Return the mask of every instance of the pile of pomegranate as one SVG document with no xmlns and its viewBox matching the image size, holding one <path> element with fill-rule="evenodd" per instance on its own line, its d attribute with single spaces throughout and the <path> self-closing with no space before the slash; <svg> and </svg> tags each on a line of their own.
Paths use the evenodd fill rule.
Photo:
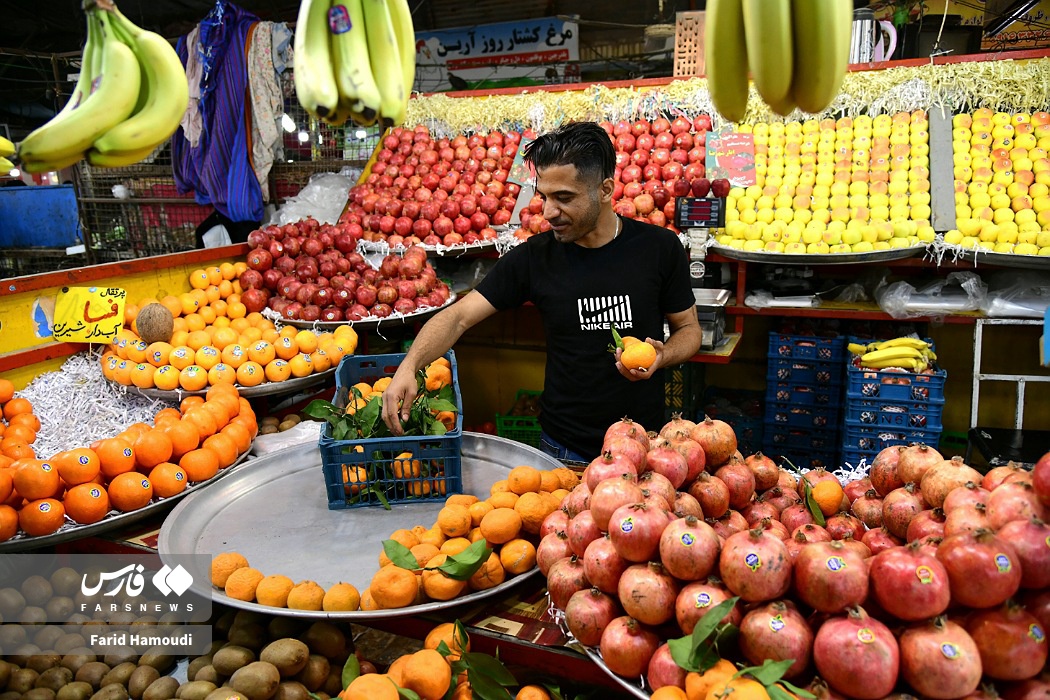
<svg viewBox="0 0 1050 700">
<path fill-rule="evenodd" d="M 337 322 L 384 318 L 397 314 L 407 315 L 423 309 L 441 307 L 449 301 L 450 291 L 447 285 L 439 280 L 422 247 L 412 246 L 403 251 L 403 255 L 386 255 L 376 270 L 356 250 L 358 237 L 349 225 L 323 225 L 311 217 L 285 226 L 269 226 L 251 232 L 248 237 L 247 270 L 239 277 L 242 290 L 241 300 L 249 312 L 270 308 L 290 320 Z"/>
<path fill-rule="evenodd" d="M 830 472 L 813 469 L 799 479 L 760 453 L 743 458 L 730 425 L 709 418 L 697 424 L 676 416 L 656 434 L 625 418 L 608 428 L 602 454 L 588 465 L 581 483 L 543 523 L 536 561 L 548 580 L 551 603 L 564 613 L 567 628 L 584 645 L 598 648 L 609 670 L 628 679 L 645 678 L 651 691 L 670 684 L 684 689 L 688 672 L 676 665 L 666 640 L 689 635 L 707 610 L 735 596 L 740 599 L 723 620 L 739 627 L 738 650 L 719 649 L 731 659 L 761 665 L 765 659 L 793 662 L 784 677 L 823 698 L 879 699 L 901 691 L 931 698 L 993 697 L 990 683 L 1007 700 L 1049 697 L 1050 682 L 1038 678 L 1047 660 L 1046 630 L 1050 624 L 1050 526 L 1043 521 L 1050 499 L 1050 453 L 1030 471 L 1014 466 L 992 468 L 986 475 L 923 444 L 885 448 L 874 461 L 868 477 L 845 484 L 840 510 L 820 526 L 804 501 L 805 486 L 836 479 Z"/>
</svg>

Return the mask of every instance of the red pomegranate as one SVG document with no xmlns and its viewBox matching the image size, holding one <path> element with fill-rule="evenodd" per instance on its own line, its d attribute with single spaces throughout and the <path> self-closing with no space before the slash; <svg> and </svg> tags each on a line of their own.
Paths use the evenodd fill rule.
<svg viewBox="0 0 1050 700">
<path fill-rule="evenodd" d="M 946 518 L 941 508 L 934 508 L 921 511 L 914 516 L 908 526 L 905 539 L 910 542 L 922 539 L 930 536 L 943 537 Z"/>
<path fill-rule="evenodd" d="M 818 630 L 814 640 L 813 659 L 820 676 L 830 687 L 846 696 L 860 700 L 878 700 L 890 694 L 896 684 L 899 670 L 899 647 L 889 629 L 860 608 L 853 608 L 846 615 L 830 618 Z"/>
<path fill-rule="evenodd" d="M 729 490 L 729 506 L 737 510 L 742 510 L 750 503 L 755 493 L 755 477 L 751 470 L 741 461 L 731 460 L 715 472 L 715 477 L 724 482 Z"/>
<path fill-rule="evenodd" d="M 904 486 L 893 491 L 886 495 L 883 500 L 883 525 L 894 535 L 902 539 L 906 538 L 908 526 L 915 515 L 925 509 L 925 503 L 917 492 L 915 484 L 909 482 Z"/>
<path fill-rule="evenodd" d="M 789 589 L 791 581 L 791 562 L 784 542 L 774 535 L 758 528 L 731 535 L 725 542 L 719 560 L 719 570 L 726 587 L 747 602 L 761 602 L 779 598 Z"/>
<path fill-rule="evenodd" d="M 718 560 L 721 545 L 714 530 L 704 522 L 692 516 L 688 516 L 669 523 L 662 532 L 659 544 L 660 561 L 671 575 L 682 581 L 694 581 L 706 578 L 712 571 Z"/>
<path fill-rule="evenodd" d="M 884 550 L 893 548 L 903 544 L 903 540 L 896 537 L 884 527 L 868 530 L 860 541 L 867 546 L 872 553 L 873 556 Z"/>
<path fill-rule="evenodd" d="M 765 491 L 776 486 L 779 480 L 779 469 L 773 460 L 759 451 L 745 458 L 744 463 L 753 473 L 755 480 L 755 489 L 758 491 Z"/>
<path fill-rule="evenodd" d="M 711 518 L 720 518 L 729 508 L 729 490 L 725 483 L 718 478 L 703 471 L 689 487 L 689 494 L 693 496 L 700 505 L 706 517 Z"/>
<path fill-rule="evenodd" d="M 672 413 L 671 419 L 663 426 L 659 432 L 660 437 L 672 441 L 674 441 L 679 434 L 683 434 L 686 438 L 697 423 L 683 418 L 681 413 Z"/>
<path fill-rule="evenodd" d="M 584 573 L 582 562 L 575 556 L 560 560 L 554 563 L 547 574 L 547 586 L 551 601 L 558 609 L 565 610 L 569 600 L 575 592 L 589 588 L 589 584 Z"/>
<path fill-rule="evenodd" d="M 800 503 L 789 506 L 782 511 L 780 515 L 781 522 L 792 532 L 805 524 L 815 524 L 815 519 L 805 504 Z"/>
<path fill-rule="evenodd" d="M 582 557 L 587 547 L 592 541 L 601 537 L 603 533 L 596 523 L 591 510 L 585 510 L 570 520 L 566 529 L 567 538 L 574 554 L 578 557 Z"/>
<path fill-rule="evenodd" d="M 934 448 L 924 444 L 918 443 L 907 446 L 899 455 L 897 466 L 898 475 L 904 483 L 913 483 L 918 485 L 927 471 L 944 461 L 943 456 Z"/>
<path fill-rule="evenodd" d="M 937 549 L 937 557 L 948 573 L 952 600 L 958 604 L 976 608 L 986 608 L 1000 605 L 1019 589 L 1022 574 L 1016 553 L 1012 545 L 989 530 L 980 530 L 951 535 L 943 540 Z"/>
<path fill-rule="evenodd" d="M 1019 681 L 1035 677 L 1043 668 L 1047 660 L 1047 640 L 1045 631 L 1036 618 L 1024 610 L 1022 606 L 1012 602 L 1008 602 L 1001 606 L 975 612 L 967 619 L 966 628 L 979 650 L 984 674 L 996 680 Z"/>
<path fill-rule="evenodd" d="M 654 691 L 662 687 L 670 686 L 684 689 L 685 685 L 687 672 L 676 664 L 671 654 L 670 648 L 667 644 L 663 644 L 654 653 L 649 663 L 646 676 L 650 688 Z"/>
<path fill-rule="evenodd" d="M 962 486 L 951 491 L 946 497 L 942 505 L 942 509 L 947 514 L 952 510 L 958 507 L 979 503 L 986 504 L 989 492 L 983 489 L 979 482 L 968 482 Z"/>
<path fill-rule="evenodd" d="M 626 560 L 632 562 L 644 562 L 652 560 L 658 551 L 660 537 L 668 522 L 668 515 L 663 511 L 647 507 L 643 504 L 633 504 L 619 507 L 611 516 L 609 527 L 609 537 L 616 551 Z"/>
<path fill-rule="evenodd" d="M 553 564 L 562 559 L 571 557 L 573 553 L 567 537 L 563 531 L 558 531 L 546 535 L 540 542 L 537 548 L 536 557 L 537 565 L 543 575 L 546 576 Z"/>
<path fill-rule="evenodd" d="M 731 598 L 732 594 L 728 591 L 719 579 L 712 577 L 706 581 L 690 583 L 683 587 L 676 600 L 676 619 L 683 634 L 687 635 L 692 633 L 695 626 L 699 621 L 710 609 Z M 741 606 L 738 602 L 725 616 L 721 622 L 740 626 L 742 617 Z"/>
<path fill-rule="evenodd" d="M 1050 452 L 1040 458 L 1034 466 L 1032 473 L 1032 484 L 1041 502 L 1046 506 L 1050 506 Z"/>
<path fill-rule="evenodd" d="M 1007 482 L 1000 485 L 990 492 L 987 500 L 986 511 L 990 528 L 997 530 L 1013 520 L 1026 520 L 1033 517 L 1044 518 L 1046 514 L 1045 509 L 1031 485 L 1021 482 Z"/>
<path fill-rule="evenodd" d="M 837 613 L 863 602 L 868 594 L 868 569 L 864 558 L 838 541 L 826 542 L 815 542 L 802 547 L 793 565 L 795 591 L 800 599 L 815 610 L 827 613 Z"/>
<path fill-rule="evenodd" d="M 905 547 L 897 547 L 880 552 L 870 560 L 870 592 L 876 603 L 890 614 L 902 620 L 921 620 L 939 615 L 947 609 L 951 598 L 948 573 L 943 564 L 935 557 L 923 551 L 918 543 L 914 542 Z"/>
<path fill-rule="evenodd" d="M 606 479 L 598 483 L 592 492 L 590 503 L 590 512 L 599 529 L 607 532 L 610 517 L 615 510 L 623 505 L 641 502 L 644 497 L 641 489 L 632 475 L 624 474 L 617 477 Z"/>
<path fill-rule="evenodd" d="M 592 585 L 605 593 L 616 594 L 620 577 L 630 564 L 617 553 L 607 533 L 601 538 L 593 541 L 588 545 L 583 558 L 585 575 Z"/>
<path fill-rule="evenodd" d="M 731 426 L 723 421 L 707 417 L 695 426 L 690 433 L 690 438 L 700 444 L 703 449 L 707 459 L 708 468 L 718 467 L 725 463 L 737 448 L 737 438 Z"/>
<path fill-rule="evenodd" d="M 964 463 L 961 457 L 956 456 L 949 460 L 943 461 L 929 469 L 922 478 L 920 486 L 924 500 L 933 508 L 941 508 L 946 498 L 952 490 L 963 486 L 967 483 L 979 481 L 982 477 L 980 473 Z"/>
<path fill-rule="evenodd" d="M 916 624 L 904 631 L 900 638 L 900 656 L 901 674 L 908 685 L 926 698 L 963 698 L 977 690 L 982 674 L 982 660 L 973 638 L 959 625 L 942 617 L 938 617 L 930 621 Z"/>
<path fill-rule="evenodd" d="M 897 470 L 898 461 L 901 453 L 906 447 L 899 445 L 884 448 L 874 459 L 871 466 L 869 476 L 873 487 L 880 496 L 884 496 L 905 484 L 900 477 Z"/>
<path fill-rule="evenodd" d="M 882 527 L 882 519 L 883 501 L 874 489 L 870 489 L 851 503 L 851 512 L 870 530 Z"/>
<path fill-rule="evenodd" d="M 614 597 L 594 588 L 577 591 L 570 598 L 565 609 L 565 621 L 568 628 L 577 641 L 586 646 L 593 647 L 599 645 L 603 632 L 613 620 L 622 615 L 622 610 Z"/>
<path fill-rule="evenodd" d="M 584 480 L 592 494 L 600 482 L 627 474 L 637 478 L 637 471 L 635 465 L 622 455 L 617 455 L 608 450 L 590 462 L 584 473 Z"/>
<path fill-rule="evenodd" d="M 980 529 L 990 529 L 985 502 L 977 502 L 967 505 L 961 505 L 946 513 L 944 528 L 945 537 L 964 532 L 970 532 Z"/>
<path fill-rule="evenodd" d="M 659 625 L 673 618 L 675 613 L 675 603 L 679 590 L 678 582 L 659 563 L 650 562 L 643 564 L 636 564 L 628 567 L 621 576 L 618 585 L 618 598 L 626 613 L 640 622 L 651 625 Z"/>
<path fill-rule="evenodd" d="M 796 678 L 806 670 L 810 662 L 814 640 L 813 631 L 792 602 L 778 600 L 751 609 L 743 618 L 739 626 L 739 643 L 741 652 L 752 664 L 761 665 L 768 659 L 774 661 L 791 659 L 795 662 L 784 672 L 784 678 L 791 679 Z"/>
<path fill-rule="evenodd" d="M 657 437 L 646 455 L 646 463 L 647 469 L 664 476 L 671 482 L 675 490 L 684 483 L 689 472 L 689 466 L 685 457 L 666 440 Z"/>
<path fill-rule="evenodd" d="M 1027 589 L 1044 589 L 1050 587 L 1050 525 L 1037 518 L 1031 518 L 1027 520 L 1015 520 L 1008 523 L 997 532 L 998 536 L 1011 544 L 1014 548 L 1021 566 L 1022 573 L 1021 587 Z"/>
<path fill-rule="evenodd" d="M 604 437 L 606 441 L 614 437 L 627 437 L 640 443 L 646 452 L 650 448 L 649 439 L 645 428 L 640 424 L 633 421 L 626 417 L 612 424 L 607 430 Z"/>
<path fill-rule="evenodd" d="M 625 615 L 611 621 L 602 634 L 599 648 L 604 662 L 612 672 L 624 677 L 635 678 L 646 672 L 650 661 L 661 642 L 659 636 L 638 621 Z"/>
</svg>

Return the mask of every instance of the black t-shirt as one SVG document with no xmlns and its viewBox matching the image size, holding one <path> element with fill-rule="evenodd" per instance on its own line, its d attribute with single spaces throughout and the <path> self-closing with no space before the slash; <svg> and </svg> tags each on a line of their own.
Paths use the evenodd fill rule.
<svg viewBox="0 0 1050 700">
<path fill-rule="evenodd" d="M 610 329 L 614 324 L 620 334 L 662 340 L 664 315 L 687 310 L 695 305 L 688 270 L 688 258 L 680 241 L 671 230 L 623 218 L 622 234 L 609 243 L 596 249 L 556 242 L 551 232 L 536 235 L 503 256 L 476 289 L 498 310 L 516 307 L 530 300 L 540 311 L 548 345 L 545 384 L 541 401 L 540 425 L 552 438 L 584 456 L 598 456 L 605 431 L 613 422 L 627 415 L 649 430 L 658 430 L 663 422 L 664 388 L 662 373 L 634 383 L 620 375 L 608 347 L 613 341 Z"/>
</svg>

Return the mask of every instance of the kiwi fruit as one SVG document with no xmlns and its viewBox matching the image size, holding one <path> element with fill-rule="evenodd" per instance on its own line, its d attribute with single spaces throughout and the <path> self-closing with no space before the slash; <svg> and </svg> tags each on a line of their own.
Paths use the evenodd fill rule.
<svg viewBox="0 0 1050 700">
<path fill-rule="evenodd" d="M 223 686 L 218 688 L 207 696 L 206 700 L 250 700 L 246 696 L 232 688 L 225 686 Z"/>
<path fill-rule="evenodd" d="M 326 682 L 330 672 L 330 664 L 327 658 L 318 654 L 311 654 L 305 666 L 302 671 L 293 678 L 302 684 L 311 692 L 315 692 L 322 688 Z"/>
<path fill-rule="evenodd" d="M 23 597 L 28 605 L 33 606 L 42 607 L 53 597 L 53 588 L 49 580 L 39 575 L 34 575 L 25 579 L 22 584 L 20 589 Z"/>
<path fill-rule="evenodd" d="M 43 625 L 47 623 L 47 613 L 42 607 L 26 605 L 16 618 L 19 624 L 28 625 Z"/>
<path fill-rule="evenodd" d="M 47 688 L 57 693 L 63 686 L 73 681 L 73 672 L 67 668 L 56 666 L 48 669 L 42 672 L 33 685 L 37 688 Z"/>
<path fill-rule="evenodd" d="M 271 619 L 267 626 L 268 634 L 270 639 L 279 640 L 285 638 L 297 638 L 306 627 L 305 622 L 299 618 L 276 616 Z"/>
<path fill-rule="evenodd" d="M 342 691 L 341 670 L 333 666 L 322 690 L 330 695 L 337 695 Z"/>
<path fill-rule="evenodd" d="M 75 674 L 79 671 L 81 667 L 88 663 L 97 661 L 97 657 L 89 650 L 85 648 L 77 648 L 63 656 L 62 662 L 62 666 L 69 669 Z"/>
<path fill-rule="evenodd" d="M 129 697 L 125 686 L 118 683 L 113 683 L 105 685 L 91 696 L 90 700 L 128 700 Z"/>
<path fill-rule="evenodd" d="M 65 596 L 56 596 L 48 600 L 43 607 L 48 616 L 48 620 L 63 621 L 75 612 L 75 606 L 72 598 Z"/>
<path fill-rule="evenodd" d="M 281 679 L 279 672 L 274 665 L 266 662 L 258 661 L 238 669 L 229 680 L 229 686 L 246 696 L 250 700 L 269 700 L 276 691 Z"/>
<path fill-rule="evenodd" d="M 6 689 L 24 694 L 35 687 L 35 683 L 40 674 L 31 669 L 25 668 L 20 668 L 12 673 L 8 683 Z"/>
<path fill-rule="evenodd" d="M 16 665 L 23 668 L 27 667 L 29 663 L 29 659 L 36 655 L 42 654 L 40 648 L 31 643 L 25 643 L 15 648 L 13 652 L 6 655 L 7 660 Z"/>
<path fill-rule="evenodd" d="M 64 635 L 63 628 L 55 625 L 44 625 L 35 635 L 33 641 L 36 645 L 45 650 L 54 651 L 57 641 Z"/>
<path fill-rule="evenodd" d="M 226 677 L 218 673 L 212 665 L 206 665 L 199 668 L 193 676 L 193 680 L 208 681 L 220 686 L 224 681 Z"/>
<path fill-rule="evenodd" d="M 110 672 L 110 666 L 103 662 L 97 661 L 91 661 L 81 665 L 75 674 L 74 679 L 79 682 L 85 682 L 91 685 L 95 691 L 102 687 L 101 680 Z"/>
<path fill-rule="evenodd" d="M 273 664 L 278 670 L 282 678 L 288 678 L 294 676 L 304 668 L 309 658 L 310 650 L 306 644 L 296 639 L 287 638 L 276 640 L 265 647 L 260 654 L 260 660 Z"/>
<path fill-rule="evenodd" d="M 0 688 L 5 688 L 11 677 L 11 674 L 18 668 L 6 661 L 0 660 Z"/>
<path fill-rule="evenodd" d="M 127 685 L 129 695 L 134 700 L 140 700 L 146 689 L 156 680 L 160 678 L 160 672 L 155 668 L 148 665 L 139 665 L 132 673 L 129 678 Z"/>
<path fill-rule="evenodd" d="M 171 339 L 174 329 L 174 317 L 170 310 L 160 303 L 150 303 L 141 309 L 135 319 L 135 325 L 138 333 L 142 340 L 148 344 L 159 342 L 167 342 Z"/>
<path fill-rule="evenodd" d="M 268 424 L 259 426 L 258 433 L 262 435 L 276 434 L 280 432 L 279 427 L 272 424 Z"/>
<path fill-rule="evenodd" d="M 40 688 L 35 688 L 22 695 L 23 700 L 55 700 L 57 694 L 50 688 L 42 687 Z"/>
<path fill-rule="evenodd" d="M 111 626 L 131 626 L 137 618 L 134 612 L 127 611 L 120 611 L 108 616 L 107 620 Z"/>
<path fill-rule="evenodd" d="M 59 689 L 56 695 L 56 700 L 88 700 L 93 695 L 94 691 L 93 687 L 89 684 L 84 682 L 72 682 Z"/>
<path fill-rule="evenodd" d="M 0 700 L 20 700 L 22 695 L 22 694 L 17 692 L 11 691 L 6 691 L 0 694 Z"/>
<path fill-rule="evenodd" d="M 173 655 L 164 653 L 154 646 L 139 657 L 138 662 L 139 666 L 150 666 L 162 674 L 175 665 L 176 660 Z"/>
<path fill-rule="evenodd" d="M 126 687 L 131 676 L 137 667 L 137 664 L 127 661 L 114 666 L 101 680 L 101 689 L 109 685 L 116 683 L 120 684 Z"/>
<path fill-rule="evenodd" d="M 216 684 L 205 681 L 191 681 L 180 686 L 175 697 L 181 700 L 205 700 L 210 693 L 216 689 Z"/>
<path fill-rule="evenodd" d="M 189 662 L 187 670 L 187 678 L 191 680 L 195 680 L 196 673 L 203 667 L 212 665 L 212 660 L 213 658 L 211 654 L 207 654 L 196 658 Z"/>
<path fill-rule="evenodd" d="M 230 609 L 217 618 L 213 624 L 213 631 L 216 640 L 227 637 L 232 626 L 236 615 L 236 611 Z"/>
<path fill-rule="evenodd" d="M 47 670 L 55 667 L 60 666 L 62 657 L 57 654 L 51 653 L 39 653 L 29 657 L 25 666 L 41 674 Z"/>
<path fill-rule="evenodd" d="M 18 647 L 26 642 L 28 638 L 26 632 L 26 628 L 16 624 L 5 624 L 0 627 L 0 649 L 7 651 Z"/>
<path fill-rule="evenodd" d="M 271 415 L 263 417 L 260 421 L 258 425 L 270 424 L 277 425 L 282 421 L 278 417 Z"/>
<path fill-rule="evenodd" d="M 137 665 L 139 656 L 135 651 L 129 648 L 123 648 L 108 653 L 103 657 L 104 662 L 112 668 L 124 663 L 130 663 Z"/>
<path fill-rule="evenodd" d="M 146 689 L 142 696 L 142 700 L 169 700 L 175 697 L 179 687 L 179 682 L 175 679 L 169 676 L 165 676 L 157 679 Z"/>
<path fill-rule="evenodd" d="M 232 644 L 248 648 L 257 653 L 265 643 L 266 639 L 266 627 L 259 623 L 248 623 L 241 625 L 237 625 L 231 628 L 228 640 Z"/>
<path fill-rule="evenodd" d="M 26 605 L 26 599 L 20 591 L 14 588 L 7 587 L 0 590 L 0 615 L 6 620 L 11 620 L 16 619 Z"/>
<path fill-rule="evenodd" d="M 214 654 L 212 658 L 212 664 L 217 672 L 225 676 L 231 676 L 239 669 L 257 660 L 255 654 L 252 650 L 236 645 L 230 645 L 224 647 Z"/>
<path fill-rule="evenodd" d="M 323 656 L 329 659 L 339 658 L 347 653 L 347 640 L 343 631 L 331 623 L 320 621 L 312 624 L 301 637 L 302 641 L 306 643 L 312 652 Z"/>
<path fill-rule="evenodd" d="M 279 684 L 274 700 L 309 700 L 310 693 L 302 684 L 295 681 L 285 681 Z"/>
<path fill-rule="evenodd" d="M 64 567 L 56 570 L 50 575 L 49 580 L 55 595 L 59 596 L 70 597 L 80 590 L 81 578 L 79 574 L 73 569 L 69 567 Z"/>
<path fill-rule="evenodd" d="M 85 644 L 86 641 L 83 636 L 78 633 L 69 633 L 67 632 L 60 637 L 55 641 L 54 648 L 55 652 L 64 656 L 77 653 L 81 653 L 86 649 Z M 89 649 L 87 653 L 91 653 Z"/>
</svg>

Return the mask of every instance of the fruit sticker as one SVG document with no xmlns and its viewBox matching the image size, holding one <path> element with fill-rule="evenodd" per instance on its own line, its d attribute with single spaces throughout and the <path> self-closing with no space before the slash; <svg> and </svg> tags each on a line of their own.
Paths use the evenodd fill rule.
<svg viewBox="0 0 1050 700">
<path fill-rule="evenodd" d="M 752 552 L 745 555 L 745 563 L 753 572 L 760 568 L 762 564 L 759 556 L 756 553 Z"/>
<path fill-rule="evenodd" d="M 710 606 L 712 601 L 710 595 L 706 592 L 701 592 L 696 595 L 695 602 L 695 608 L 705 608 Z"/>
<path fill-rule="evenodd" d="M 769 623 L 769 626 L 772 632 L 776 633 L 782 630 L 786 625 L 782 618 L 782 616 L 778 614 L 771 619 Z"/>
<path fill-rule="evenodd" d="M 958 646 L 952 643 L 943 643 L 940 648 L 943 656 L 948 659 L 955 659 L 959 657 L 959 650 Z"/>
<path fill-rule="evenodd" d="M 923 565 L 916 567 L 916 575 L 920 583 L 925 585 L 933 582 L 935 577 L 933 571 L 928 566 Z"/>
<path fill-rule="evenodd" d="M 995 556 L 995 563 L 999 573 L 1007 573 L 1011 570 L 1012 564 L 1008 556 L 1003 553 L 1000 553 Z"/>
<path fill-rule="evenodd" d="M 89 491 L 89 495 L 93 498 L 99 498 L 103 495 L 99 488 L 91 488 Z"/>
<path fill-rule="evenodd" d="M 860 629 L 857 633 L 857 637 L 859 641 L 865 644 L 872 644 L 875 640 L 875 636 L 871 629 L 866 627 Z"/>
<path fill-rule="evenodd" d="M 328 22 L 331 33 L 336 35 L 345 33 L 351 29 L 351 22 L 348 11 L 343 4 L 332 5 L 328 12 Z"/>
<path fill-rule="evenodd" d="M 629 533 L 634 529 L 633 517 L 629 516 L 621 520 L 620 527 L 621 531 L 625 533 Z"/>
<path fill-rule="evenodd" d="M 144 478 L 140 481 L 140 486 L 141 484 L 142 488 L 147 489 L 151 488 L 151 484 L 149 480 L 145 478 Z"/>
<path fill-rule="evenodd" d="M 846 568 L 846 564 L 842 557 L 836 556 L 831 556 L 826 561 L 826 566 L 830 571 L 835 572 L 841 571 Z"/>
<path fill-rule="evenodd" d="M 680 540 L 683 545 L 689 547 L 693 545 L 695 541 L 694 536 L 690 533 L 682 533 Z"/>
<path fill-rule="evenodd" d="M 42 471 L 50 473 L 53 469 L 52 465 L 48 462 L 44 462 L 44 463 L 40 465 L 41 472 Z"/>
<path fill-rule="evenodd" d="M 1040 625 L 1033 623 L 1028 627 L 1028 636 L 1038 643 L 1042 643 L 1045 641 L 1046 637 L 1044 632 Z"/>
<path fill-rule="evenodd" d="M 47 502 L 43 502 L 38 505 L 38 510 L 42 513 L 49 513 L 52 507 L 51 504 Z"/>
</svg>

